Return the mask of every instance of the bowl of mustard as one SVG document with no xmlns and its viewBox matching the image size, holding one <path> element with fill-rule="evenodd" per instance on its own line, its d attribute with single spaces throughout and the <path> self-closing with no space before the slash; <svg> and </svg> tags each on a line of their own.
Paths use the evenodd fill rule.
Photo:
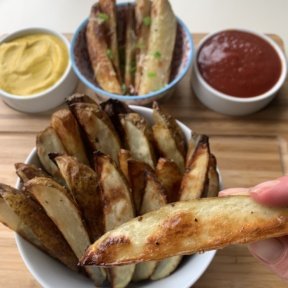
<svg viewBox="0 0 288 288">
<path fill-rule="evenodd" d="M 52 30 L 44 28 L 27 28 L 13 33 L 2 38 L 0 42 L 0 95 L 6 104 L 15 109 L 23 112 L 34 113 L 46 111 L 55 108 L 64 102 L 65 98 L 73 92 L 77 84 L 77 79 L 72 69 L 70 61 L 69 50 L 70 43 L 63 35 Z"/>
</svg>

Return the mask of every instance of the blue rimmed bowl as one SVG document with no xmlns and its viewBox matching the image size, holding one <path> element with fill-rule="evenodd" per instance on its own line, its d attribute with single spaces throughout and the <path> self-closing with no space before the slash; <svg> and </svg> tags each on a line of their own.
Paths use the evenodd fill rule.
<svg viewBox="0 0 288 288">
<path fill-rule="evenodd" d="M 94 92 L 103 100 L 110 98 L 116 99 L 128 103 L 126 104 L 145 105 L 165 97 L 165 98 L 171 95 L 176 86 L 186 74 L 192 64 L 195 49 L 191 34 L 184 22 L 177 17 L 177 31 L 176 42 L 172 62 L 170 80 L 166 86 L 159 90 L 143 95 L 121 95 L 108 92 L 102 89 L 95 80 L 94 74 L 91 66 L 88 54 L 85 35 L 88 19 L 87 17 L 80 25 L 74 34 L 71 45 L 71 62 L 75 73 L 85 86 L 89 88 Z M 122 3 L 117 5 L 117 11 L 120 22 L 128 3 Z"/>
</svg>

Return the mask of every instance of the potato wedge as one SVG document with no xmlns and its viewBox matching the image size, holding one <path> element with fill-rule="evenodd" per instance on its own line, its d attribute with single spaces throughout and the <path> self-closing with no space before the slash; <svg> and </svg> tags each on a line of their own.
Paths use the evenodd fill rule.
<svg viewBox="0 0 288 288">
<path fill-rule="evenodd" d="M 135 22 L 134 5 L 130 4 L 128 4 L 128 10 L 126 16 L 126 31 L 125 52 L 125 81 L 126 89 L 128 90 L 129 94 L 135 94 L 135 85 L 134 87 L 135 82 L 136 62 L 136 41 L 135 26 Z"/>
<path fill-rule="evenodd" d="M 95 167 L 99 177 L 99 185 L 103 200 L 105 204 L 104 207 L 104 220 L 106 232 L 115 228 L 133 218 L 135 214 L 133 204 L 131 198 L 131 193 L 125 177 L 117 167 L 110 157 L 100 152 L 94 153 Z M 135 268 L 135 264 L 126 266 L 113 268 L 108 273 L 109 280 L 113 287 L 125 287 L 131 280 Z"/>
<path fill-rule="evenodd" d="M 151 11 L 151 0 L 136 0 L 135 5 L 135 10 L 136 32 L 137 37 L 136 48 L 136 65 L 135 84 L 135 88 L 136 92 L 138 91 L 143 70 L 143 65 L 147 51 L 148 47 L 150 31 L 151 19 L 150 13 Z"/>
<path fill-rule="evenodd" d="M 143 71 L 138 92 L 140 96 L 156 90 L 163 88 L 169 81 L 172 58 L 175 44 L 177 23 L 175 16 L 168 0 L 152 0 L 151 15 L 151 23 L 148 50 L 143 65 Z"/>
<path fill-rule="evenodd" d="M 57 134 L 61 141 L 68 155 L 76 157 L 79 161 L 85 164 L 89 165 L 89 163 L 81 137 L 78 123 L 72 113 L 67 109 L 61 109 L 54 113 L 51 118 L 51 125 Z M 61 152 L 59 151 L 51 151 L 54 152 Z"/>
<path fill-rule="evenodd" d="M 102 202 L 100 192 L 98 188 L 98 178 L 96 173 L 91 168 L 86 165 L 81 163 L 75 158 L 70 156 L 65 155 L 61 155 L 54 158 L 62 176 L 66 183 L 68 188 L 74 197 L 79 206 L 87 226 L 88 233 L 92 242 L 96 241 L 104 232 L 103 213 Z"/>
<path fill-rule="evenodd" d="M 76 93 L 66 99 L 66 103 L 68 106 L 69 108 L 72 104 L 79 103 L 85 103 L 96 104 L 96 103 L 92 98 L 85 94 L 81 93 Z"/>
<path fill-rule="evenodd" d="M 248 243 L 272 237 L 279 237 L 288 234 L 288 208 L 271 208 L 260 205 L 248 196 L 229 196 L 227 197 L 212 197 L 174 203 L 167 205 L 159 210 L 148 213 L 142 216 L 141 221 L 136 218 L 105 234 L 86 250 L 85 254 L 79 262 L 83 265 L 111 266 L 158 260 L 176 255 L 184 255 L 222 248 L 229 245 Z"/>
<path fill-rule="evenodd" d="M 0 214 L 1 222 L 3 221 L 9 227 L 18 233 L 31 243 L 35 245 L 48 254 L 57 259 L 68 267 L 73 270 L 77 270 L 77 258 L 64 238 L 55 225 L 47 215 L 40 205 L 22 191 L 13 188 L 7 185 L 0 184 L 0 189 L 1 209 Z"/>
<path fill-rule="evenodd" d="M 137 113 L 128 113 L 130 114 L 122 115 L 121 120 L 122 125 L 124 129 L 126 137 L 126 141 L 132 156 L 136 160 L 142 161 L 150 165 L 153 169 L 155 166 L 155 157 L 154 148 L 152 145 L 152 135 L 151 130 L 143 116 Z"/>
<path fill-rule="evenodd" d="M 131 184 L 130 181 L 129 175 L 128 160 L 131 159 L 131 155 L 130 151 L 123 149 L 121 149 L 118 155 L 119 161 L 119 167 L 123 174 L 126 178 L 129 184 Z"/>
<path fill-rule="evenodd" d="M 114 128 L 112 123 L 107 114 L 102 110 L 100 106 L 96 104 L 84 103 L 77 103 L 70 106 L 71 109 L 76 117 L 84 132 L 88 140 L 88 141 L 93 152 L 98 150 L 104 153 L 111 155 L 112 159 L 116 162 L 118 162 L 118 154 L 120 150 L 121 146 L 120 140 L 117 133 Z"/>
<path fill-rule="evenodd" d="M 129 181 L 131 186 L 132 192 L 132 196 L 135 209 L 136 213 L 136 215 L 140 215 L 140 211 L 142 203 L 143 196 L 145 191 L 146 182 L 145 175 L 145 171 L 152 170 L 151 166 L 141 161 L 131 159 L 128 161 L 128 165 Z"/>
<path fill-rule="evenodd" d="M 156 210 L 166 205 L 166 199 L 164 189 L 162 185 L 157 178 L 154 172 L 152 172 L 149 170 L 144 171 L 145 177 L 145 189 L 142 203 L 140 213 L 140 215 L 145 215 L 143 214 Z M 157 261 L 148 261 L 150 262 L 141 263 L 137 264 L 133 276 L 133 281 L 141 281 L 150 278 L 154 271 L 157 265 Z"/>
<path fill-rule="evenodd" d="M 16 173 L 23 183 L 24 183 L 36 177 L 49 177 L 49 176 L 45 171 L 38 167 L 32 164 L 19 163 L 15 163 Z"/>
<path fill-rule="evenodd" d="M 40 177 L 29 180 L 25 185 L 25 188 L 34 196 L 61 232 L 78 259 L 81 258 L 86 248 L 91 243 L 85 226 L 83 222 L 82 216 L 75 202 L 69 193 L 65 188 L 49 178 Z M 104 275 L 102 270 L 96 267 L 85 267 L 85 270 L 96 285 L 101 285 L 105 279 Z"/>
<path fill-rule="evenodd" d="M 198 142 L 190 162 L 189 167 L 186 168 L 181 184 L 179 193 L 180 197 L 180 201 L 186 201 L 195 199 L 201 197 L 205 191 L 208 183 L 208 174 L 210 154 L 209 142 L 209 138 L 205 135 L 201 135 L 201 139 Z"/>
<path fill-rule="evenodd" d="M 109 92 L 118 94 L 122 94 L 120 82 L 112 61 L 110 58 L 114 58 L 117 57 L 117 53 L 114 55 L 107 43 L 107 31 L 109 28 L 107 23 L 105 23 L 109 21 L 109 16 L 105 13 L 103 13 L 99 7 L 98 3 L 91 7 L 91 11 L 86 31 L 87 48 L 92 68 L 94 72 L 94 76 L 100 87 Z"/>
<path fill-rule="evenodd" d="M 209 164 L 208 177 L 209 181 L 208 190 L 208 197 L 214 197 L 218 196 L 218 191 L 219 193 L 220 189 L 219 175 L 217 171 L 217 164 L 216 157 L 212 154 L 210 154 Z"/>
<path fill-rule="evenodd" d="M 180 171 L 178 167 L 175 162 L 168 160 L 164 158 L 159 158 L 158 162 L 156 166 L 156 175 L 159 180 L 165 189 L 167 203 L 175 202 L 179 200 L 179 190 L 182 179 L 183 174 Z"/>
<path fill-rule="evenodd" d="M 118 50 L 117 29 L 117 13 L 115 0 L 99 0 L 99 5 L 102 13 L 106 14 L 108 18 L 105 22 L 108 31 L 106 32 L 109 38 L 108 40 L 107 38 L 108 47 L 111 51 L 112 52 L 107 54 L 109 58 L 110 58 L 113 64 L 115 70 L 120 80 L 120 76 L 119 55 Z"/>
<path fill-rule="evenodd" d="M 55 130 L 51 127 L 48 127 L 43 131 L 39 133 L 36 137 L 36 144 L 37 154 L 40 161 L 43 167 L 50 175 L 54 176 L 57 180 L 61 179 L 60 173 L 59 170 L 55 164 L 49 157 L 49 153 L 55 153 L 67 154 L 66 150 L 63 145 Z"/>
</svg>

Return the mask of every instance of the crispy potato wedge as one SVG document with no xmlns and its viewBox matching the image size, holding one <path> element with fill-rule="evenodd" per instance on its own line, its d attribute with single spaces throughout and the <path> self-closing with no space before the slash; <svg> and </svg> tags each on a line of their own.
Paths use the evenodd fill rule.
<svg viewBox="0 0 288 288">
<path fill-rule="evenodd" d="M 156 171 L 156 175 L 159 180 L 162 184 L 165 189 L 167 203 L 175 202 L 179 200 L 179 190 L 182 179 L 183 174 L 180 171 L 178 167 L 175 162 L 172 161 L 164 158 L 159 158 L 155 171 Z"/>
<path fill-rule="evenodd" d="M 96 104 L 96 103 L 92 98 L 85 94 L 81 93 L 76 93 L 66 99 L 66 103 L 68 106 L 69 108 L 72 104 L 79 103 L 85 103 Z"/>
<path fill-rule="evenodd" d="M 122 142 L 123 146 L 127 146 L 124 139 L 125 139 L 125 133 L 121 123 L 120 116 L 120 114 L 125 114 L 134 112 L 130 107 L 123 102 L 114 99 L 110 99 L 100 104 L 101 108 L 105 111 L 111 120 Z"/>
<path fill-rule="evenodd" d="M 163 88 L 169 81 L 172 58 L 175 44 L 177 23 L 176 18 L 172 10 L 168 0 L 152 0 L 151 15 L 151 24 L 148 48 L 143 65 L 143 71 L 138 92 L 140 96 L 156 90 Z"/>
<path fill-rule="evenodd" d="M 136 213 L 136 215 L 140 215 L 140 211 L 142 203 L 143 196 L 145 191 L 146 182 L 145 177 L 145 171 L 152 170 L 151 166 L 141 161 L 130 159 L 128 162 L 129 181 L 131 185 L 132 192 L 132 196 Z"/>
<path fill-rule="evenodd" d="M 77 103 L 70 106 L 71 109 L 76 117 L 84 132 L 87 138 L 91 148 L 94 152 L 98 150 L 104 153 L 111 155 L 112 158 L 117 164 L 118 160 L 118 154 L 120 150 L 121 146 L 120 140 L 118 135 L 114 128 L 112 123 L 107 114 L 102 110 L 100 106 L 96 104 L 86 103 Z"/>
<path fill-rule="evenodd" d="M 101 197 L 100 192 L 98 188 L 98 178 L 96 173 L 91 168 L 84 164 L 79 162 L 76 158 L 69 156 L 65 155 L 61 155 L 54 158 L 62 176 L 66 183 L 68 188 L 71 192 L 79 206 L 85 221 L 86 222 L 89 235 L 92 242 L 96 240 L 104 233 L 103 212 Z"/>
<path fill-rule="evenodd" d="M 109 28 L 106 23 L 109 19 L 109 15 L 103 13 L 99 7 L 98 3 L 91 7 L 91 11 L 86 31 L 87 48 L 92 68 L 93 68 L 95 78 L 99 85 L 105 90 L 112 93 L 121 94 L 122 92 L 121 87 L 117 73 L 110 58 L 114 58 L 117 57 L 117 53 L 114 55 L 107 43 L 107 31 Z"/>
<path fill-rule="evenodd" d="M 109 39 L 107 39 L 107 43 L 109 43 L 108 47 L 111 51 L 111 54 L 108 54 L 113 64 L 115 70 L 118 76 L 119 77 L 120 77 L 119 56 L 118 50 L 117 29 L 117 13 L 115 0 L 99 0 L 99 5 L 102 13 L 106 14 L 108 17 L 107 21 L 105 21 L 105 25 L 107 26 L 108 30 L 106 35 L 108 35 Z"/>
<path fill-rule="evenodd" d="M 36 177 L 49 177 L 49 176 L 45 171 L 38 167 L 32 164 L 19 163 L 15 163 L 16 173 L 23 183 L 25 183 L 31 179 L 35 178 Z"/>
<path fill-rule="evenodd" d="M 193 155 L 197 146 L 198 142 L 201 140 L 203 135 L 193 132 L 190 139 L 189 138 L 188 145 L 187 153 L 186 155 L 185 168 L 189 168 L 191 166 L 191 162 L 193 159 Z"/>
<path fill-rule="evenodd" d="M 186 169 L 182 180 L 180 189 L 179 193 L 180 197 L 180 201 L 184 201 L 196 199 L 201 197 L 205 191 L 207 185 L 210 154 L 209 142 L 209 138 L 205 135 L 201 135 L 201 139 L 198 142 L 188 167 Z"/>
<path fill-rule="evenodd" d="M 83 265 L 111 266 L 158 260 L 176 255 L 184 255 L 216 249 L 223 248 L 228 245 L 249 243 L 272 237 L 279 237 L 288 234 L 288 208 L 271 208 L 260 205 L 248 196 L 227 196 L 196 199 L 190 201 L 176 202 L 142 216 L 141 221 L 136 218 L 105 234 L 101 238 L 88 248 L 80 262 Z"/>
<path fill-rule="evenodd" d="M 40 177 L 29 180 L 25 185 L 25 188 L 34 196 L 61 232 L 75 254 L 77 258 L 81 258 L 87 246 L 89 246 L 91 242 L 78 207 L 74 200 L 66 189 L 51 179 L 49 178 Z M 104 275 L 102 270 L 96 267 L 84 267 L 87 273 L 96 285 L 101 285 L 105 279 Z M 64 209 L 66 213 L 62 213 Z"/>
<path fill-rule="evenodd" d="M 62 143 L 68 155 L 76 157 L 79 161 L 85 164 L 89 165 L 89 163 L 81 137 L 78 123 L 72 113 L 67 109 L 61 109 L 54 113 L 51 118 L 51 125 L 56 132 Z M 54 152 L 60 152 L 58 151 L 51 151 Z"/>
<path fill-rule="evenodd" d="M 104 220 L 106 232 L 115 228 L 134 217 L 134 210 L 130 189 L 124 176 L 118 168 L 110 157 L 100 152 L 94 153 L 95 167 L 99 177 L 99 185 L 103 200 L 105 204 L 104 207 Z M 108 275 L 110 281 L 113 287 L 125 287 L 131 280 L 135 268 L 135 264 L 122 267 L 118 267 L 110 269 Z"/>
<path fill-rule="evenodd" d="M 184 172 L 185 160 L 185 156 L 187 151 L 185 138 L 183 133 L 174 118 L 170 115 L 161 111 L 157 103 L 155 101 L 153 104 L 153 114 L 152 114 L 154 122 L 155 123 L 152 128 L 155 141 L 160 155 L 170 160 L 173 160 L 177 165 L 182 173 Z"/>
<path fill-rule="evenodd" d="M 122 148 L 119 152 L 118 156 L 119 160 L 119 167 L 123 174 L 126 178 L 129 184 L 130 184 L 129 172 L 128 165 L 128 160 L 131 159 L 131 155 L 130 151 L 123 149 Z"/>
<path fill-rule="evenodd" d="M 142 204 L 141 206 L 140 215 L 156 210 L 166 205 L 166 199 L 164 189 L 162 185 L 157 178 L 154 172 L 151 172 L 149 168 L 149 170 L 144 171 L 146 183 L 145 188 Z M 157 265 L 157 261 L 148 261 L 150 262 L 141 263 L 137 264 L 133 276 L 133 281 L 141 281 L 150 278 L 154 271 Z"/>
<path fill-rule="evenodd" d="M 131 113 L 122 115 L 121 120 L 122 125 L 124 129 L 126 137 L 126 141 L 132 156 L 136 160 L 142 161 L 150 165 L 153 169 L 155 166 L 155 157 L 154 148 L 152 145 L 152 135 L 151 130 L 143 116 L 137 113 Z"/>
<path fill-rule="evenodd" d="M 51 127 L 47 127 L 47 128 L 38 134 L 37 133 L 36 140 L 36 144 L 37 154 L 40 161 L 44 169 L 51 175 L 57 179 L 57 181 L 61 178 L 59 170 L 53 161 L 49 158 L 49 154 L 57 152 L 55 153 L 67 154 L 66 150 L 63 145 L 55 130 Z"/>
<path fill-rule="evenodd" d="M 126 89 L 128 89 L 130 95 L 131 94 L 135 94 L 135 85 L 134 87 L 135 82 L 136 62 L 136 41 L 135 26 L 135 22 L 134 5 L 130 4 L 128 4 L 128 9 L 126 17 L 126 31 L 125 52 L 125 81 Z"/>
<path fill-rule="evenodd" d="M 150 31 L 151 17 L 150 18 L 151 6 L 151 0 L 136 0 L 135 5 L 135 10 L 136 32 L 137 37 L 136 48 L 136 65 L 135 84 L 135 88 L 136 92 L 138 91 L 143 70 L 143 65 L 148 47 Z"/>
<path fill-rule="evenodd" d="M 208 190 L 208 197 L 217 197 L 220 190 L 220 186 L 219 175 L 217 171 L 217 164 L 216 157 L 212 154 L 210 154 L 209 163 L 208 177 L 209 181 Z"/>
<path fill-rule="evenodd" d="M 31 197 L 22 191 L 13 188 L 7 185 L 0 184 L 0 196 L 1 202 L 0 217 L 3 222 L 16 232 L 18 233 L 31 243 L 35 245 L 48 254 L 57 259 L 68 267 L 73 270 L 77 270 L 77 258 L 60 232 L 39 204 L 34 201 Z"/>
</svg>

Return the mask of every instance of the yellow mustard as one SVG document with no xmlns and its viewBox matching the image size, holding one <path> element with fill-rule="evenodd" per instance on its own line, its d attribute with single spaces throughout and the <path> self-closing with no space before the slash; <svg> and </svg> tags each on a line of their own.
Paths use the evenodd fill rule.
<svg viewBox="0 0 288 288">
<path fill-rule="evenodd" d="M 43 91 L 54 85 L 63 75 L 68 65 L 68 53 L 66 45 L 61 40 L 55 36 L 50 34 L 39 33 L 37 34 L 26 35 L 4 43 L 0 45 L 0 88 L 9 93 L 16 95 L 32 95 Z"/>
</svg>

